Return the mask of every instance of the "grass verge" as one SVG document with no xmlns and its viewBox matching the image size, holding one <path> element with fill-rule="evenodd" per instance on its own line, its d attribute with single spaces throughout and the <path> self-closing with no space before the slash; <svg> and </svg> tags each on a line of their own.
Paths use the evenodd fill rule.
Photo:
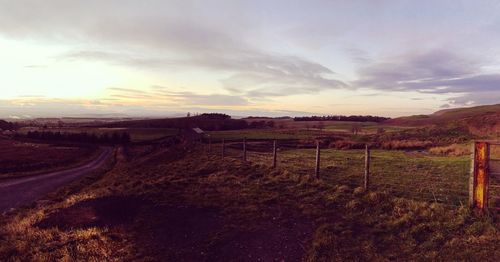
<svg viewBox="0 0 500 262">
<path fill-rule="evenodd" d="M 153 151 L 138 158 L 131 155 L 129 160 L 119 162 L 115 168 L 99 179 L 87 184 L 81 189 L 59 195 L 50 202 L 3 217 L 1 223 L 0 257 L 13 260 L 68 260 L 119 261 L 129 260 L 150 261 L 174 260 L 197 261 L 246 261 L 283 259 L 315 261 L 358 260 L 465 260 L 490 261 L 499 256 L 498 244 L 500 240 L 497 221 L 492 216 L 477 216 L 465 207 L 453 208 L 436 203 L 421 202 L 395 197 L 385 190 L 366 192 L 359 188 L 328 180 L 299 179 L 294 171 L 274 170 L 263 164 L 254 164 L 234 159 L 221 160 L 218 156 L 207 156 L 203 150 L 172 148 Z M 99 211 L 101 206 L 118 198 L 126 206 L 137 211 L 128 213 L 131 218 L 129 222 L 88 225 L 83 223 L 64 230 L 65 221 L 61 220 L 61 226 L 38 227 L 40 222 L 63 217 L 77 210 L 92 210 L 98 221 L 106 221 L 106 214 Z"/>
</svg>

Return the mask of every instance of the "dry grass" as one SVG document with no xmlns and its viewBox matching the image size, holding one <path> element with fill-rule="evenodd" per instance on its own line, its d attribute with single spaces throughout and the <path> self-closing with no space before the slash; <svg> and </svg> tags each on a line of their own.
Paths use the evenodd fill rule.
<svg viewBox="0 0 500 262">
<path fill-rule="evenodd" d="M 294 172 L 283 170 L 274 170 L 264 165 L 245 163 L 235 159 L 220 160 L 219 156 L 208 156 L 201 150 L 183 151 L 175 147 L 171 150 L 157 150 L 139 158 L 130 155 L 131 161 L 124 161 L 101 178 L 97 177 L 72 189 L 51 197 L 50 202 L 3 217 L 1 222 L 0 257 L 4 260 L 81 260 L 89 261 L 168 260 L 169 251 L 155 253 L 151 250 L 163 250 L 165 244 L 160 241 L 148 241 L 137 236 L 149 233 L 140 230 L 144 224 L 158 225 L 147 230 L 162 232 L 161 214 L 140 214 L 133 226 L 127 228 L 105 227 L 63 231 L 56 229 L 40 229 L 33 225 L 48 215 L 87 199 L 115 195 L 133 195 L 151 201 L 159 211 L 161 206 L 174 204 L 217 209 L 224 218 L 223 228 L 197 242 L 204 252 L 197 261 L 222 261 L 247 259 L 250 254 L 255 261 L 266 252 L 279 259 L 295 255 L 298 249 L 306 261 L 367 260 L 466 260 L 489 261 L 499 256 L 498 244 L 500 240 L 498 225 L 488 216 L 479 217 L 464 208 L 451 208 L 441 205 L 396 198 L 384 192 L 365 192 L 361 189 L 335 183 L 331 181 L 302 179 Z M 174 252 L 188 260 L 196 251 L 181 246 Z M 252 240 L 259 241 L 266 251 L 253 250 Z M 295 231 L 309 232 L 304 239 L 295 237 Z M 236 242 L 247 248 L 237 249 L 230 244 Z M 286 249 L 283 245 L 294 245 L 293 251 Z M 280 257 L 277 251 L 288 251 Z"/>
<path fill-rule="evenodd" d="M 466 144 L 453 144 L 448 146 L 434 147 L 429 149 L 429 153 L 434 154 L 432 155 L 451 156 L 463 156 L 470 155 L 471 153 L 471 146 Z"/>
<path fill-rule="evenodd" d="M 57 228 L 43 229 L 34 226 L 50 214 L 84 200 L 97 197 L 94 193 L 81 189 L 93 186 L 102 177 L 103 173 L 112 168 L 114 161 L 110 160 L 104 167 L 60 190 L 50 194 L 32 205 L 4 215 L 0 216 L 0 257 L 2 261 L 119 261 L 112 256 L 119 251 L 116 245 L 112 245 L 106 228 L 91 228 L 80 230 L 64 231 Z"/>
</svg>

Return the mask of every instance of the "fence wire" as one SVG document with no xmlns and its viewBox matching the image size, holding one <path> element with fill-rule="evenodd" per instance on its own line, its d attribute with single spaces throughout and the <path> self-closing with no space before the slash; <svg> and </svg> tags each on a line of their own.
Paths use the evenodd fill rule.
<svg viewBox="0 0 500 262">
<path fill-rule="evenodd" d="M 468 200 L 468 195 L 470 160 L 469 156 L 457 157 L 445 157 L 431 156 L 423 152 L 410 151 L 412 152 L 380 150 L 371 150 L 370 181 L 370 188 L 387 191 L 396 196 L 422 201 L 437 202 L 453 206 L 466 205 Z M 359 187 L 363 185 L 365 168 L 365 150 L 351 150 L 321 149 L 320 158 L 320 178 L 327 183 Z M 277 153 L 277 168 L 299 177 L 313 177 L 315 169 L 316 151 L 314 147 L 301 149 L 279 145 Z M 258 164 L 271 166 L 273 157 L 273 141 L 248 141 L 246 145 L 247 153 L 247 161 Z M 243 141 L 225 142 L 225 157 L 243 159 Z M 222 143 L 214 143 L 212 147 L 212 154 L 222 154 Z"/>
<path fill-rule="evenodd" d="M 500 211 L 500 145 L 494 144 L 490 146 L 490 158 L 489 167 L 490 171 L 489 192 L 489 208 L 495 210 Z"/>
</svg>

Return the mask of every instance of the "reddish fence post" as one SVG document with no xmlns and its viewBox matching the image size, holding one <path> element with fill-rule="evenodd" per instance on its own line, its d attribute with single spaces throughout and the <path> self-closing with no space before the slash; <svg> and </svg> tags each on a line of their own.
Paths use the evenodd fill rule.
<svg viewBox="0 0 500 262">
<path fill-rule="evenodd" d="M 320 145 L 319 141 L 316 141 L 316 157 L 315 174 L 315 178 L 318 179 L 319 179 L 320 167 Z"/>
<path fill-rule="evenodd" d="M 243 140 L 243 161 L 247 161 L 247 156 L 246 141 L 246 136 Z"/>
<path fill-rule="evenodd" d="M 275 139 L 273 142 L 273 162 L 272 167 L 275 168 L 276 168 L 277 164 L 277 142 Z"/>
<path fill-rule="evenodd" d="M 371 156 L 370 149 L 368 145 L 366 145 L 365 152 L 365 167 L 364 184 L 364 189 L 368 191 L 369 185 L 370 170 L 370 166 Z"/>
<path fill-rule="evenodd" d="M 469 200 L 471 208 L 476 208 L 482 211 L 487 211 L 488 207 L 489 175 L 489 164 L 490 146 L 488 142 L 475 142 L 473 147 L 472 154 L 472 162 L 470 178 L 469 185 Z"/>
</svg>

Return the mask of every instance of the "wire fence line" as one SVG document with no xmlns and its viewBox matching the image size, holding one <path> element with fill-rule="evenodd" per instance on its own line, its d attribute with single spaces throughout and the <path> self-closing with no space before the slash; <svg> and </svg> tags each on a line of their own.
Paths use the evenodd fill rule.
<svg viewBox="0 0 500 262">
<path fill-rule="evenodd" d="M 320 159 L 317 158 L 317 149 L 314 144 L 300 148 L 288 143 L 283 145 L 278 142 L 276 152 L 276 168 L 290 173 L 300 178 L 308 177 L 315 178 L 316 176 L 328 183 L 347 185 L 353 187 L 368 186 L 373 189 L 389 191 L 392 195 L 423 201 L 436 202 L 455 206 L 466 205 L 468 200 L 470 160 L 468 157 L 440 157 L 428 155 L 424 152 L 412 151 L 368 150 L 340 150 L 320 147 Z M 210 154 L 222 156 L 224 150 L 224 157 L 238 159 L 272 167 L 274 163 L 274 140 L 261 140 L 259 141 L 224 141 L 210 142 L 209 149 Z M 367 167 L 369 168 L 368 177 L 369 183 L 366 179 Z M 369 158 L 365 157 L 368 151 Z M 319 160 L 319 166 L 315 165 Z"/>
<path fill-rule="evenodd" d="M 489 190 L 489 208 L 500 212 L 500 144 L 492 144 L 490 150 L 489 167 L 490 171 Z"/>
</svg>

